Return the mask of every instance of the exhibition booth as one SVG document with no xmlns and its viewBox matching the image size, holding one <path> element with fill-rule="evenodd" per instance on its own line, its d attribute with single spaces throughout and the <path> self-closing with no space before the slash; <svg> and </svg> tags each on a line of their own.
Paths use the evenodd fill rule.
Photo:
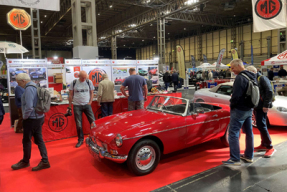
<svg viewBox="0 0 287 192">
<path fill-rule="evenodd" d="M 129 68 L 135 68 L 137 73 L 146 79 L 151 81 L 153 86 L 159 85 L 158 61 L 152 60 L 93 60 L 67 59 L 64 64 L 51 64 L 45 59 L 38 59 L 40 60 L 30 59 L 25 60 L 17 59 L 7 59 L 8 82 L 10 115 L 10 122 L 12 127 L 16 119 L 18 119 L 18 116 L 15 104 L 14 90 L 17 85 L 16 78 L 16 74 L 25 73 L 29 74 L 31 80 L 41 87 L 49 89 L 52 99 L 50 112 L 46 113 L 45 122 L 43 126 L 43 138 L 45 142 L 55 140 L 72 137 L 77 135 L 76 129 L 76 125 L 74 120 L 74 116 L 65 117 L 64 115 L 67 111 L 68 103 L 69 88 L 74 79 L 77 79 L 80 71 L 86 71 L 95 88 L 94 93 L 94 100 L 92 104 L 92 108 L 96 119 L 101 118 L 101 112 L 97 102 L 97 90 L 103 74 L 107 74 L 110 80 L 114 82 L 115 86 L 114 92 L 115 96 L 114 108 L 113 113 L 115 114 L 128 111 L 128 100 L 120 91 L 120 86 L 129 75 Z M 170 93 L 158 91 L 158 92 L 148 96 L 148 99 L 145 103 L 145 108 L 152 99 L 154 95 L 163 94 L 177 97 L 181 97 L 181 93 Z M 88 134 L 90 130 L 90 126 L 86 117 L 83 117 L 83 129 L 85 134 Z"/>
</svg>

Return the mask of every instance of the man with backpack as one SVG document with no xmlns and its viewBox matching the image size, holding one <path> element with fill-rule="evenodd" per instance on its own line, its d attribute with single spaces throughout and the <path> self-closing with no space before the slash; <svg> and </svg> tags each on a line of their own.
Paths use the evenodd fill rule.
<svg viewBox="0 0 287 192">
<path fill-rule="evenodd" d="M 91 106 L 93 99 L 93 94 L 94 88 L 93 84 L 91 80 L 87 79 L 88 77 L 87 73 L 84 71 L 80 71 L 79 75 L 79 79 L 74 80 L 71 84 L 69 94 L 69 106 L 67 112 L 71 111 L 72 103 L 73 103 L 74 118 L 75 118 L 76 125 L 78 137 L 78 142 L 75 147 L 77 148 L 81 146 L 82 145 L 84 140 L 84 136 L 82 126 L 82 114 L 84 113 L 92 127 L 95 127 L 95 122 L 94 124 L 95 119 Z"/>
<path fill-rule="evenodd" d="M 48 168 L 50 168 L 50 165 L 48 159 L 46 147 L 42 137 L 42 126 L 44 122 L 44 113 L 40 114 L 37 111 L 39 99 L 38 94 L 38 89 L 35 83 L 31 81 L 30 76 L 25 73 L 21 73 L 16 76 L 16 80 L 19 86 L 25 89 L 21 99 L 23 119 L 23 147 L 24 155 L 22 160 L 16 164 L 12 165 L 11 169 L 16 170 L 21 169 L 30 166 L 31 148 L 31 139 L 33 135 L 35 143 L 38 147 L 42 158 L 38 166 L 32 168 L 32 171 L 36 171 Z"/>
<path fill-rule="evenodd" d="M 233 85 L 233 92 L 230 101 L 230 114 L 229 135 L 230 157 L 227 161 L 223 161 L 223 164 L 228 165 L 236 165 L 241 166 L 240 158 L 248 162 L 253 162 L 253 154 L 254 146 L 253 142 L 252 121 L 252 115 L 254 104 L 252 101 L 253 97 L 249 95 L 249 91 L 251 84 L 249 83 L 256 83 L 255 73 L 250 72 L 245 70 L 242 60 L 238 59 L 234 59 L 236 60 L 231 61 L 231 70 L 237 75 Z M 243 125 L 244 126 L 244 130 L 246 134 L 246 148 L 244 154 L 240 155 L 239 139 L 240 131 Z M 258 85 L 257 87 L 257 97 L 259 96 Z M 258 104 L 258 98 L 257 101 Z"/>
<path fill-rule="evenodd" d="M 272 87 L 269 79 L 266 77 L 260 74 L 255 67 L 251 66 L 250 66 L 246 68 L 247 70 L 256 74 L 257 79 L 260 92 L 260 98 L 258 106 L 254 109 L 254 112 L 257 126 L 260 132 L 261 138 L 261 145 L 257 147 L 254 148 L 254 151 L 257 152 L 261 151 L 265 151 L 265 153 L 264 157 L 266 158 L 270 158 L 276 152 L 276 148 L 275 150 L 272 145 L 272 141 L 267 128 L 267 113 L 269 108 L 272 108 L 272 102 L 274 95 Z"/>
</svg>

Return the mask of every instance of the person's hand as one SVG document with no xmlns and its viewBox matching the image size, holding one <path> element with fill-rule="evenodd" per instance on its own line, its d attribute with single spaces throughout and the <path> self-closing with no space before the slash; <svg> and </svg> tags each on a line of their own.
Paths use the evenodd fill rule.
<svg viewBox="0 0 287 192">
<path fill-rule="evenodd" d="M 102 106 L 101 105 L 98 101 L 98 106 Z"/>
<path fill-rule="evenodd" d="M 268 108 L 263 107 L 263 112 L 266 113 L 268 112 Z"/>
<path fill-rule="evenodd" d="M 92 101 L 87 104 L 89 105 L 93 104 L 92 103 Z"/>
<path fill-rule="evenodd" d="M 147 101 L 147 97 L 146 98 L 145 96 L 144 101 Z"/>
<path fill-rule="evenodd" d="M 72 108 L 70 107 L 68 107 L 66 112 L 69 113 L 67 112 L 72 111 Z"/>
</svg>

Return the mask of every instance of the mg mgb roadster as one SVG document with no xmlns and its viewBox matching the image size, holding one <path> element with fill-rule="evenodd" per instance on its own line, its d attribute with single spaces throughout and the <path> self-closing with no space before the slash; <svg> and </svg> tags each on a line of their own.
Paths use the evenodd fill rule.
<svg viewBox="0 0 287 192">
<path fill-rule="evenodd" d="M 157 167 L 161 155 L 170 153 L 217 138 L 221 138 L 222 142 L 228 146 L 228 136 L 227 131 L 230 117 L 229 106 L 222 104 L 200 103 L 193 103 L 186 99 L 166 96 L 155 96 L 146 109 L 126 112 L 99 119 L 95 121 L 96 127 L 92 129 L 90 135 L 86 140 L 86 144 L 91 154 L 98 159 L 108 159 L 118 163 L 127 162 L 128 167 L 135 175 L 143 175 L 151 173 Z"/>
</svg>

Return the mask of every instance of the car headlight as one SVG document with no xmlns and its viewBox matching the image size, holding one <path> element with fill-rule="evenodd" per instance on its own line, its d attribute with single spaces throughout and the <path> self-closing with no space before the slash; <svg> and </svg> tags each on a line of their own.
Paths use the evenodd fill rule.
<svg viewBox="0 0 287 192">
<path fill-rule="evenodd" d="M 287 108 L 283 107 L 277 107 L 277 110 L 281 112 L 287 112 Z"/>
<path fill-rule="evenodd" d="M 123 143 L 122 136 L 119 134 L 117 134 L 115 139 L 116 145 L 117 147 L 121 147 Z"/>
</svg>

